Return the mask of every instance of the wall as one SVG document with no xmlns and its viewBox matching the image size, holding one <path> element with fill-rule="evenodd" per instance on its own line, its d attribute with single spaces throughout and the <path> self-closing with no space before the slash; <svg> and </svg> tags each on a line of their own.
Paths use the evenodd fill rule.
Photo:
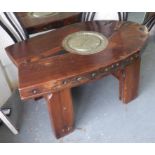
<svg viewBox="0 0 155 155">
<path fill-rule="evenodd" d="M 0 107 L 3 105 L 11 94 L 11 91 L 9 87 L 8 83 L 5 76 L 1 63 L 0 64 Z"/>
<path fill-rule="evenodd" d="M 18 79 L 17 76 L 17 70 L 15 66 L 8 57 L 6 53 L 5 48 L 6 47 L 13 44 L 13 42 L 9 36 L 8 38 L 8 36 L 2 28 L 0 26 L 0 35 L 1 33 L 0 38 L 0 59 L 2 63 L 2 66 L 4 70 L 8 75 L 8 78 L 10 82 L 11 90 L 13 87 L 13 89 L 17 88 Z"/>
</svg>

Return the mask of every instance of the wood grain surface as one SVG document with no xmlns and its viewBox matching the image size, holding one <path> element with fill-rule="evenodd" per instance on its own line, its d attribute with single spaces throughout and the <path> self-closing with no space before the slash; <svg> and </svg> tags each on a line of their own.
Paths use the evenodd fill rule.
<svg viewBox="0 0 155 155">
<path fill-rule="evenodd" d="M 78 12 L 60 12 L 53 16 L 39 17 L 33 17 L 30 12 L 15 12 L 16 17 L 17 17 L 21 24 L 25 29 L 28 33 L 28 34 L 32 34 L 35 33 L 52 29 L 60 28 L 60 27 L 71 24 L 78 22 L 82 21 L 81 20 L 82 13 Z"/>
</svg>

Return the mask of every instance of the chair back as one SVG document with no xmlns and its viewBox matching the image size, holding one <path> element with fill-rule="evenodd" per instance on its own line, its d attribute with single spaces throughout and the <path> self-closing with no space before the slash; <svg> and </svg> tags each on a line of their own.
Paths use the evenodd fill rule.
<svg viewBox="0 0 155 155">
<path fill-rule="evenodd" d="M 128 19 L 128 12 L 118 12 L 118 15 L 119 21 L 127 21 Z"/>
<path fill-rule="evenodd" d="M 16 39 L 17 42 L 22 41 L 28 38 L 26 31 L 24 30 L 18 20 L 13 12 L 1 12 L 0 14 L 0 18 L 1 22 L 6 26 L 4 27 L 7 27 Z"/>
<path fill-rule="evenodd" d="M 96 12 L 83 12 L 82 15 L 82 22 L 91 21 L 93 21 L 95 16 Z"/>
</svg>

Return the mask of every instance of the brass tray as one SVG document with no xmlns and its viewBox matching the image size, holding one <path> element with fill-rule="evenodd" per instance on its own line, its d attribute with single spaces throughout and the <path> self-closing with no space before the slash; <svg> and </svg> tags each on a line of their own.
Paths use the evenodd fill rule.
<svg viewBox="0 0 155 155">
<path fill-rule="evenodd" d="M 97 53 L 102 51 L 107 47 L 108 43 L 108 39 L 102 34 L 97 32 L 91 31 L 80 31 L 71 34 L 65 37 L 63 41 L 62 40 L 62 45 L 65 50 L 69 52 L 81 55 L 88 55 Z"/>
<path fill-rule="evenodd" d="M 59 12 L 31 12 L 30 11 L 29 16 L 33 17 L 38 18 L 46 17 L 53 16 L 57 15 Z"/>
</svg>

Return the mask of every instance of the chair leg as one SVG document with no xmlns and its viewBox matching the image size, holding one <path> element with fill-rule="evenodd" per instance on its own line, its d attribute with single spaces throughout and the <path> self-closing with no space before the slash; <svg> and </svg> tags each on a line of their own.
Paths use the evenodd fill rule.
<svg viewBox="0 0 155 155">
<path fill-rule="evenodd" d="M 7 116 L 10 116 L 11 114 L 11 108 L 1 108 L 1 110 L 3 113 L 4 114 Z"/>
<path fill-rule="evenodd" d="M 4 113 L 0 110 L 0 119 L 4 122 L 2 123 L 6 123 L 4 124 L 9 128 L 12 133 L 16 135 L 17 133 L 18 135 L 18 131 L 10 121 Z"/>
</svg>

